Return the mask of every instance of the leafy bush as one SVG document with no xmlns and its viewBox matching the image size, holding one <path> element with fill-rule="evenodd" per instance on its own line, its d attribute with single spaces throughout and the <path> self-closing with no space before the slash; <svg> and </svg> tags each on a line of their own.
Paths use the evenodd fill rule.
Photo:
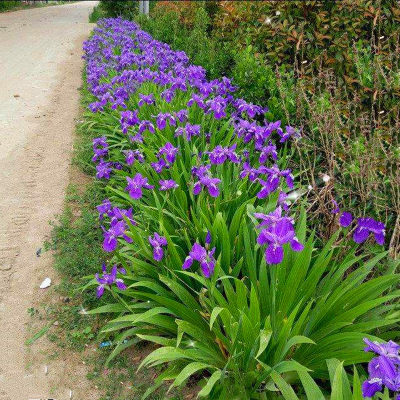
<svg viewBox="0 0 400 400">
<path fill-rule="evenodd" d="M 184 2 L 185 6 L 180 8 L 180 2 L 157 2 L 150 19 L 139 19 L 141 25 L 157 39 L 170 43 L 174 49 L 182 49 L 190 56 L 192 61 L 205 67 L 210 78 L 216 78 L 222 75 L 232 76 L 241 96 L 250 101 L 269 105 L 269 119 L 279 119 L 285 124 L 301 127 L 305 139 L 297 144 L 298 156 L 291 159 L 292 165 L 299 169 L 303 190 L 310 186 L 313 190 L 306 195 L 313 206 L 310 223 L 317 228 L 319 237 L 328 238 L 336 222 L 325 199 L 338 201 L 342 207 L 356 209 L 359 216 L 365 213 L 384 221 L 388 227 L 388 246 L 393 257 L 400 253 L 400 230 L 393 227 L 399 226 L 400 206 L 399 143 L 397 131 L 400 125 L 398 102 L 399 98 L 399 56 L 398 47 L 400 10 L 396 1 L 386 0 L 378 3 L 369 1 L 319 2 L 314 1 L 273 3 L 269 2 Z M 202 7 L 208 12 L 207 27 L 194 36 L 201 39 L 188 40 L 194 28 L 196 19 L 203 15 Z M 323 183 L 322 177 L 327 175 L 331 178 L 328 186 Z M 174 21 L 174 28 L 166 36 L 170 21 Z M 324 224 L 317 223 L 322 219 Z"/>
<path fill-rule="evenodd" d="M 362 337 L 393 336 L 391 330 L 398 322 L 396 264 L 387 264 L 386 253 L 376 246 L 370 246 L 377 256 L 368 258 L 359 247 L 346 240 L 352 228 L 336 229 L 329 241 L 321 246 L 313 231 L 307 230 L 306 214 L 294 189 L 293 176 L 287 167 L 292 155 L 287 140 L 297 145 L 297 132 L 293 127 L 280 128 L 280 123 L 264 121 L 264 108 L 233 97 L 235 89 L 228 78 L 208 81 L 203 68 L 189 64 L 187 55 L 155 40 L 135 24 L 121 19 L 106 19 L 99 22 L 100 27 L 84 46 L 87 64 L 87 79 L 92 101 L 86 116 L 86 126 L 100 135 L 92 141 L 97 178 L 107 182 L 107 198 L 98 207 L 104 238 L 103 244 L 110 265 L 87 284 L 87 288 L 97 287 L 98 297 L 106 291 L 116 300 L 90 312 L 113 315 L 103 329 L 103 335 L 111 335 L 116 345 L 108 360 L 139 340 L 154 341 L 159 347 L 142 361 L 142 366 L 168 365 L 145 395 L 149 395 L 165 380 L 173 380 L 171 387 L 183 385 L 193 375 L 202 385 L 199 395 L 208 398 L 278 398 L 295 399 L 303 395 L 314 400 L 331 391 L 327 379 L 332 380 L 332 399 L 352 398 L 351 389 L 344 367 L 368 361 L 371 356 L 362 351 Z M 372 232 L 375 241 L 382 244 L 385 228 L 375 220 L 359 220 L 353 236 L 356 242 L 363 242 Z M 354 369 L 353 391 L 355 398 L 360 399 L 358 371 Z M 193 30 L 205 31 L 207 24 L 199 24 Z"/>
<path fill-rule="evenodd" d="M 210 78 L 217 78 L 222 75 L 226 74 L 233 62 L 234 53 L 232 47 L 223 42 L 215 41 L 209 33 L 211 21 L 200 2 L 183 1 L 178 4 L 175 2 L 157 2 L 151 14 L 151 19 L 140 15 L 136 19 L 144 29 L 154 36 L 156 39 L 165 41 L 171 45 L 173 49 L 185 51 L 194 63 L 201 64 L 206 70 Z"/>
<path fill-rule="evenodd" d="M 0 2 L 0 12 L 3 11 L 5 11 L 14 8 L 18 6 L 20 2 L 18 1 L 9 0 L 5 0 L 5 1 Z"/>
<path fill-rule="evenodd" d="M 138 13 L 138 1 L 127 1 L 111 0 L 113 1 L 105 0 L 100 0 L 100 7 L 106 15 L 106 16 L 115 17 L 121 16 L 130 17 Z"/>
</svg>

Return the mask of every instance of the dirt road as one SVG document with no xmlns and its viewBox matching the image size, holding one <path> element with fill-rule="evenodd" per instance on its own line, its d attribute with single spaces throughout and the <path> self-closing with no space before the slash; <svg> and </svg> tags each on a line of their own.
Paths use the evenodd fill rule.
<svg viewBox="0 0 400 400">
<path fill-rule="evenodd" d="M 35 256 L 49 230 L 48 221 L 61 211 L 67 183 L 74 130 L 74 120 L 77 116 L 79 104 L 78 88 L 81 84 L 82 54 L 81 45 L 93 27 L 88 22 L 88 16 L 95 2 L 85 2 L 0 14 L 0 400 L 21 400 L 54 398 L 58 400 L 69 399 L 71 386 L 74 381 L 73 399 L 91 398 L 81 382 L 83 370 L 66 360 L 53 361 L 45 374 L 45 366 L 34 361 L 24 345 L 28 335 L 27 328 L 29 317 L 27 310 L 44 293 L 38 287 L 45 276 L 53 274 L 50 255 Z M 79 387 L 83 393 L 79 395 Z"/>
</svg>

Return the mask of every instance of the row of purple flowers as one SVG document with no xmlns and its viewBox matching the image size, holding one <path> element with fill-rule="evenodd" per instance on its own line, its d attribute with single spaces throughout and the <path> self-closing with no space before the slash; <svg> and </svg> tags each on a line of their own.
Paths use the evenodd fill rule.
<svg viewBox="0 0 400 400">
<path fill-rule="evenodd" d="M 190 172 L 195 182 L 191 190 L 194 197 L 205 191 L 212 198 L 218 198 L 221 193 L 221 177 L 212 175 L 212 166 L 231 164 L 240 167 L 238 177 L 259 185 L 256 195 L 258 199 L 265 199 L 275 192 L 279 192 L 277 209 L 270 213 L 256 213 L 255 217 L 259 220 L 257 243 L 265 248 L 265 256 L 267 264 L 280 264 L 284 257 L 284 246 L 288 243 L 293 251 L 300 252 L 304 247 L 296 236 L 294 219 L 290 216 L 287 189 L 294 190 L 294 177 L 290 169 L 280 169 L 278 156 L 279 150 L 289 139 L 300 140 L 300 132 L 291 126 L 281 127 L 281 121 L 265 121 L 266 108 L 235 98 L 233 94 L 236 89 L 229 78 L 208 81 L 203 67 L 191 65 L 185 53 L 173 50 L 166 44 L 155 40 L 134 23 L 120 19 L 106 19 L 101 22 L 90 39 L 84 45 L 88 88 L 97 99 L 88 106 L 93 113 L 119 112 L 120 132 L 125 135 L 132 148 L 120 150 L 124 157 L 124 162 L 113 159 L 107 137 L 103 135 L 93 140 L 93 161 L 96 165 L 96 178 L 110 180 L 115 170 L 129 169 L 137 163 L 147 165 L 146 157 L 137 145 L 146 143 L 146 137 L 173 128 L 175 144 L 168 140 L 156 150 L 157 161 L 148 163 L 157 174 L 167 173 L 181 155 L 181 149 L 177 141 L 180 137 L 189 144 L 201 138 L 207 146 L 211 143 L 213 132 L 205 132 L 202 125 L 190 122 L 190 110 L 195 109 L 206 116 L 211 116 L 216 121 L 227 119 L 234 131 L 234 141 L 225 146 L 219 144 L 211 149 L 202 148 L 198 155 L 207 159 L 200 164 L 193 162 Z M 395 392 L 400 391 L 399 356 L 399 346 L 392 342 L 384 344 L 369 341 L 366 351 L 375 351 L 378 355 L 369 365 L 370 378 L 363 385 L 364 396 L 372 396 L 384 386 Z M 135 227 L 133 208 L 123 209 L 113 206 L 110 200 L 106 199 L 97 207 L 101 222 L 107 218 L 108 227 L 102 226 L 104 236 L 103 247 L 107 253 L 117 250 L 119 238 L 131 243 L 128 222 Z M 339 222 L 342 227 L 349 228 L 355 223 L 353 238 L 356 243 L 363 243 L 372 235 L 378 244 L 383 245 L 385 238 L 385 224 L 370 218 L 355 218 L 348 212 L 340 212 L 338 207 L 333 211 L 340 213 Z M 139 171 L 132 176 L 126 177 L 126 191 L 132 200 L 139 201 L 146 191 L 158 190 L 162 192 L 174 191 L 180 185 L 169 176 L 152 183 Z M 190 269 L 197 261 L 205 278 L 212 276 L 216 264 L 215 247 L 210 248 L 212 239 L 209 232 L 203 245 L 195 241 L 181 268 Z M 95 275 L 99 285 L 97 291 L 98 296 L 102 295 L 106 286 L 116 285 L 121 291 L 126 288 L 122 277 L 126 271 L 114 265 L 110 274 L 103 264 L 102 275 Z M 155 261 L 162 262 L 166 253 L 167 239 L 157 231 L 147 238 Z M 159 108 L 172 103 L 181 92 L 191 94 L 189 99 L 180 110 L 156 113 Z M 154 93 L 138 93 L 144 83 L 152 83 L 156 88 Z M 137 96 L 137 110 L 128 110 L 131 96 Z M 152 119 L 141 119 L 142 110 L 147 110 Z"/>
</svg>

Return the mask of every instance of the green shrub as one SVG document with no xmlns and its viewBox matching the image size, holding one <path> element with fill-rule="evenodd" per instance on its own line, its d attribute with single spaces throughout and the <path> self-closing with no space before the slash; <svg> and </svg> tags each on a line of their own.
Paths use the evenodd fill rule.
<svg viewBox="0 0 400 400">
<path fill-rule="evenodd" d="M 6 0 L 0 2 L 0 12 L 9 10 L 14 8 L 20 5 L 20 1 Z"/>
<path fill-rule="evenodd" d="M 111 0 L 113 1 L 107 0 L 100 0 L 100 7 L 104 12 L 106 16 L 111 17 L 119 17 L 117 16 L 131 17 L 138 13 L 138 1 L 127 1 Z"/>
</svg>

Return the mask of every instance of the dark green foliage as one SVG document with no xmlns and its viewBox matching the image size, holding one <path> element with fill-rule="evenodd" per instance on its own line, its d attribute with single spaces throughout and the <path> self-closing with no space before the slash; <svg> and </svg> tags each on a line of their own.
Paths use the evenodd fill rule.
<svg viewBox="0 0 400 400">
<path fill-rule="evenodd" d="M 0 12 L 12 9 L 20 5 L 20 1 L 8 0 L 4 1 L 1 1 L 0 4 Z"/>
<path fill-rule="evenodd" d="M 208 32 L 210 28 L 211 20 L 204 8 L 199 7 L 194 14 L 193 24 L 189 27 L 182 25 L 179 18 L 179 14 L 175 10 L 171 10 L 164 12 L 157 8 L 151 13 L 151 19 L 140 15 L 136 18 L 142 28 L 152 34 L 154 38 L 161 40 L 170 44 L 172 48 L 185 51 L 194 64 L 201 65 L 207 70 L 209 77 L 213 79 L 224 75 L 229 76 L 234 60 L 234 52 L 231 45 L 214 39 Z"/>
<path fill-rule="evenodd" d="M 138 10 L 138 1 L 130 0 L 123 1 L 105 0 L 101 0 L 100 5 L 101 8 L 108 17 L 116 17 L 121 16 L 128 17 L 134 15 L 132 14 L 137 14 Z"/>
</svg>

